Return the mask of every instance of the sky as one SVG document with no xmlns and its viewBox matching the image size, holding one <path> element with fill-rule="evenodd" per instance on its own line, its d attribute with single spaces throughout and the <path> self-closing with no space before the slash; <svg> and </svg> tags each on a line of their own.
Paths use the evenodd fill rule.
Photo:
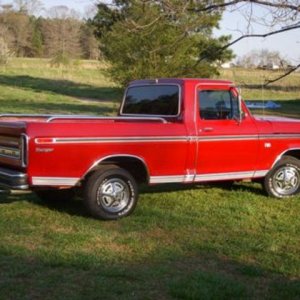
<svg viewBox="0 0 300 300">
<path fill-rule="evenodd" d="M 260 38 L 250 38 L 239 42 L 231 48 L 237 56 L 243 56 L 253 50 L 267 49 L 273 51 L 279 51 L 283 57 L 291 61 L 292 64 L 296 64 L 300 63 L 300 29 L 289 31 L 266 39 Z M 246 24 L 244 18 L 237 11 L 227 12 L 223 15 L 223 19 L 220 25 L 220 29 L 215 32 L 216 35 L 226 34 L 231 34 L 235 38 L 239 37 L 242 34 L 236 30 L 238 29 L 245 28 Z M 78 11 L 82 14 L 96 1 L 94 0 L 43 0 L 43 5 L 47 8 L 58 5 L 65 5 Z M 256 33 L 263 33 L 269 30 L 256 25 L 253 29 Z"/>
<path fill-rule="evenodd" d="M 237 56 L 241 56 L 255 49 L 267 49 L 271 51 L 279 51 L 283 57 L 289 59 L 292 64 L 300 64 L 300 28 L 297 29 L 293 30 L 267 37 L 268 38 L 247 38 L 239 42 L 232 47 Z M 217 31 L 217 35 L 224 34 L 231 34 L 233 39 L 235 39 L 241 36 L 241 32 L 236 30 L 239 29 L 245 32 L 247 27 L 245 19 L 237 12 L 225 12 L 223 19 L 220 25 L 220 30 Z M 261 26 L 255 25 L 252 29 L 255 33 L 262 34 L 272 31 L 272 29 Z"/>
<path fill-rule="evenodd" d="M 41 1 L 47 9 L 48 8 L 59 5 L 69 6 L 67 7 L 74 9 L 82 14 L 84 14 L 84 13 L 88 7 L 92 5 L 95 1 L 93 0 L 41 0 Z"/>
</svg>

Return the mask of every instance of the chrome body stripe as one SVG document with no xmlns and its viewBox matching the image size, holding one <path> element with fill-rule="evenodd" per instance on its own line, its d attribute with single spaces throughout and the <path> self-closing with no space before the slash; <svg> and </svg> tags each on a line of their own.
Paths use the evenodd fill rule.
<svg viewBox="0 0 300 300">
<path fill-rule="evenodd" d="M 189 175 L 183 175 L 159 176 L 154 176 L 150 177 L 150 184 L 167 183 L 179 183 L 186 182 L 184 183 L 193 182 L 195 178 L 195 177 L 194 173 Z"/>
<path fill-rule="evenodd" d="M 53 137 L 52 142 L 39 142 L 39 138 L 35 139 L 35 143 L 38 144 L 53 144 L 84 143 L 125 143 L 156 142 L 185 142 L 189 140 L 189 137 L 185 136 L 169 136 L 167 137 L 117 137 L 85 138 L 54 138 Z"/>
<path fill-rule="evenodd" d="M 173 183 L 196 182 L 216 181 L 221 180 L 230 180 L 248 178 L 255 178 L 264 177 L 268 172 L 268 170 L 261 170 L 257 171 L 234 172 L 222 173 L 205 174 L 189 175 L 184 175 L 156 176 L 151 176 L 150 178 L 150 182 L 151 184 L 162 183 Z"/>
<path fill-rule="evenodd" d="M 167 183 L 201 182 L 208 181 L 228 180 L 248 178 L 252 178 L 263 177 L 267 174 L 268 170 L 261 170 L 259 171 L 235 172 L 225 173 L 207 174 L 195 175 L 191 174 L 187 175 L 181 175 L 159 176 L 150 176 L 150 184 Z M 32 177 L 32 184 L 35 186 L 75 186 L 80 180 L 80 178 L 58 177 Z"/>
<path fill-rule="evenodd" d="M 300 140 L 300 134 L 271 134 L 269 135 L 236 135 L 230 136 L 232 135 L 212 136 L 201 136 L 201 135 L 197 137 L 197 140 L 201 142 L 204 141 L 231 141 L 250 140 L 263 140 L 268 139 L 266 140 L 273 139 L 295 139 L 299 138 Z"/>
<path fill-rule="evenodd" d="M 179 183 L 184 182 L 185 176 L 183 175 L 173 175 L 171 176 L 151 176 L 150 179 L 150 184 L 167 183 Z"/>
<path fill-rule="evenodd" d="M 258 140 L 283 139 L 300 139 L 300 134 L 274 134 L 272 135 L 232 135 L 210 136 L 160 136 L 142 136 L 120 137 L 85 137 L 63 138 L 55 137 L 57 138 L 49 138 L 53 141 L 49 142 L 39 142 L 40 138 L 35 139 L 35 144 L 49 144 L 88 143 L 138 143 L 143 142 L 147 143 L 160 142 L 186 142 L 191 141 L 206 142 L 234 141 Z"/>
<path fill-rule="evenodd" d="M 270 170 L 258 170 L 260 171 L 255 171 L 254 176 L 252 177 L 257 178 L 266 176 L 269 171 Z"/>
<path fill-rule="evenodd" d="M 210 174 L 196 175 L 195 182 L 207 181 L 229 180 L 248 178 L 256 178 L 263 177 L 267 174 L 268 170 L 259 170 L 257 171 L 252 171 L 238 172 L 220 173 Z"/>
<path fill-rule="evenodd" d="M 300 140 L 300 134 L 292 134 L 289 133 L 285 134 L 277 134 L 261 135 L 258 137 L 261 139 L 295 139 L 299 138 Z"/>
<path fill-rule="evenodd" d="M 188 183 L 189 182 L 193 182 L 195 178 L 195 174 L 188 174 L 190 175 L 185 175 L 184 178 L 184 182 Z"/>
<path fill-rule="evenodd" d="M 255 171 L 247 171 L 243 172 L 234 172 L 224 173 L 206 174 L 196 175 L 195 180 L 196 182 L 209 181 L 228 180 L 238 179 L 247 178 L 253 178 L 254 176 Z"/>
<path fill-rule="evenodd" d="M 147 182 L 149 182 L 149 177 L 150 179 L 148 167 L 144 159 L 138 156 L 127 154 L 122 153 L 122 154 L 111 155 L 103 157 L 92 164 L 82 177 L 83 178 L 85 178 L 86 175 L 97 166 L 101 164 L 103 162 L 107 160 L 107 161 L 111 159 L 113 160 L 115 158 L 130 158 L 135 159 L 139 161 L 144 165 L 147 175 Z"/>
<path fill-rule="evenodd" d="M 119 117 L 107 117 L 87 116 L 78 116 L 67 115 L 65 116 L 54 116 L 50 117 L 47 121 L 47 123 L 49 123 L 56 120 L 83 120 L 110 121 L 158 121 L 162 123 L 169 123 L 162 117 L 151 116 L 145 115 L 137 115 L 129 117 L 117 116 Z"/>
<path fill-rule="evenodd" d="M 235 172 L 226 173 L 204 174 L 193 175 L 159 176 L 154 176 L 150 177 L 150 183 L 168 183 L 193 182 L 216 181 L 221 180 L 228 180 L 248 178 L 256 178 L 263 177 L 267 174 L 268 170 L 260 170 L 258 171 Z"/>
<path fill-rule="evenodd" d="M 227 135 L 229 136 L 200 136 L 196 139 L 200 142 L 208 142 L 225 141 L 235 141 L 252 140 L 258 140 L 260 136 L 256 135 L 245 135 L 231 136 Z"/>
<path fill-rule="evenodd" d="M 32 184 L 36 186 L 75 186 L 80 179 L 80 178 L 61 177 L 32 177 Z"/>
</svg>

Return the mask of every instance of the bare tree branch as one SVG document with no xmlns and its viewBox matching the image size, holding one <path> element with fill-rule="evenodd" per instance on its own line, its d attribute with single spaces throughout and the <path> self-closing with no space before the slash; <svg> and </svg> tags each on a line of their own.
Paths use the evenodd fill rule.
<svg viewBox="0 0 300 300">
<path fill-rule="evenodd" d="M 144 25 L 140 25 L 135 22 L 134 20 L 130 19 L 129 22 L 133 25 L 135 30 L 140 30 L 144 29 L 148 27 L 150 27 L 159 21 L 162 17 L 163 16 L 159 16 L 150 23 Z"/>
<path fill-rule="evenodd" d="M 202 8 L 194 9 L 195 12 L 205 12 L 214 10 L 218 9 L 222 9 L 227 7 L 236 5 L 242 3 L 246 3 L 262 5 L 268 7 L 278 8 L 283 9 L 289 9 L 293 11 L 300 12 L 300 5 L 296 5 L 290 4 L 286 1 L 277 3 L 273 1 L 253 0 L 234 0 L 232 1 L 228 1 L 223 3 L 210 5 Z"/>
<path fill-rule="evenodd" d="M 290 26 L 282 28 L 278 30 L 277 30 L 262 34 L 247 34 L 240 37 L 236 39 L 224 46 L 225 47 L 220 48 L 220 51 L 222 51 L 230 47 L 236 43 L 246 38 L 266 38 L 266 37 L 274 35 L 288 31 L 296 29 L 300 29 L 300 24 L 295 24 L 294 26 Z"/>
<path fill-rule="evenodd" d="M 300 24 L 295 24 L 297 25 L 285 27 L 281 29 L 262 34 L 249 34 L 243 35 L 229 43 L 220 48 L 219 48 L 218 52 L 222 52 L 223 51 L 240 41 L 246 38 L 263 38 L 274 35 L 284 32 L 296 29 L 300 29 Z M 206 59 L 206 56 L 203 56 L 199 58 L 193 67 L 195 67 L 204 60 Z"/>
<path fill-rule="evenodd" d="M 300 68 L 300 64 L 298 64 L 298 65 L 292 68 L 287 72 L 280 76 L 274 79 L 265 81 L 264 85 L 263 86 L 265 87 L 284 78 L 286 77 L 297 70 L 298 69 Z"/>
</svg>

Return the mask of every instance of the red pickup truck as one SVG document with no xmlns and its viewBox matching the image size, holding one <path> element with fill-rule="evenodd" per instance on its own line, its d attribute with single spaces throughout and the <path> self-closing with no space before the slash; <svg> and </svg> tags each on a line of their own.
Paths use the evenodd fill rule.
<svg viewBox="0 0 300 300">
<path fill-rule="evenodd" d="M 297 194 L 300 189 L 300 121 L 286 118 L 265 117 L 253 117 L 243 102 L 236 87 L 228 81 L 201 79 L 160 79 L 134 81 L 127 87 L 118 117 L 64 116 L 36 115 L 2 115 L 0 119 L 0 186 L 11 189 L 32 189 L 43 199 L 59 199 L 72 197 L 75 190 L 81 189 L 86 207 L 94 217 L 111 220 L 126 216 L 133 212 L 138 198 L 138 184 L 183 183 L 244 180 L 261 181 L 267 193 L 271 196 L 283 198 Z"/>
</svg>

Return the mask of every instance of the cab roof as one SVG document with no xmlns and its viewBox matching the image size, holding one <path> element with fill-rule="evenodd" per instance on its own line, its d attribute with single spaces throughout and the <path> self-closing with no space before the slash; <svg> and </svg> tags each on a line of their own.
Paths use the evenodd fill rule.
<svg viewBox="0 0 300 300">
<path fill-rule="evenodd" d="M 139 85 L 158 84 L 165 84 L 169 83 L 178 84 L 182 85 L 184 82 L 188 82 L 196 84 L 212 84 L 229 85 L 233 85 L 233 82 L 226 80 L 219 80 L 203 78 L 160 78 L 156 79 L 151 79 L 135 80 L 129 83 L 130 86 L 135 85 Z"/>
</svg>

